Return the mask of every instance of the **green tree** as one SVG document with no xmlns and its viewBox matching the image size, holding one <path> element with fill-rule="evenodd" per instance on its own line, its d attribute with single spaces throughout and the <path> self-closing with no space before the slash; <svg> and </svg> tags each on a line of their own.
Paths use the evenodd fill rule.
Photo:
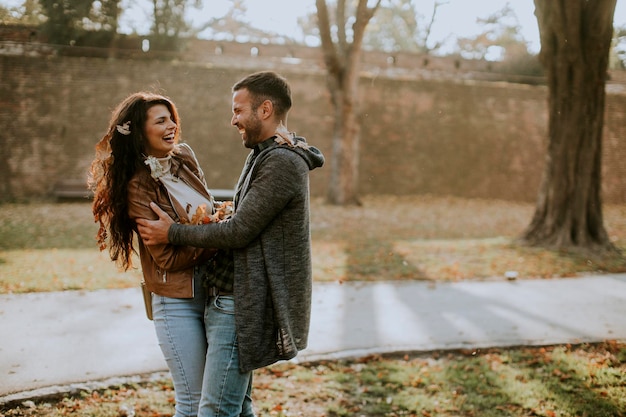
<svg viewBox="0 0 626 417">
<path fill-rule="evenodd" d="M 0 6 L 0 23 L 4 24 L 19 23 L 19 16 L 13 9 L 2 6 Z"/>
<path fill-rule="evenodd" d="M 92 0 L 40 0 L 45 15 L 47 19 L 42 28 L 42 33 L 48 38 L 48 42 L 56 44 L 68 44 L 77 39 L 80 22 L 89 14 L 92 4 Z"/>
<path fill-rule="evenodd" d="M 94 33 L 99 32 L 101 40 L 95 46 L 108 46 L 118 30 L 119 6 L 120 0 L 39 0 L 44 15 L 46 19 L 42 26 L 42 34 L 47 37 L 48 42 L 63 45 L 76 44 L 78 40 L 84 39 L 86 33 Z M 86 41 L 91 46 L 93 42 Z M 28 1 L 24 4 L 33 3 Z"/>
<path fill-rule="evenodd" d="M 45 21 L 45 17 L 43 14 L 41 6 L 37 0 L 25 0 L 20 6 L 12 7 L 8 7 L 0 6 L 0 22 L 7 24 L 18 24 L 33 25 L 37 26 Z"/>
<path fill-rule="evenodd" d="M 193 31 L 191 24 L 186 20 L 185 13 L 189 6 L 194 7 L 201 7 L 203 1 L 199 0 L 152 0 L 153 17 L 152 34 L 152 45 L 155 49 L 174 50 L 180 50 L 183 46 L 183 38 L 188 37 Z"/>
<path fill-rule="evenodd" d="M 539 28 L 541 45 L 540 59 L 546 70 L 549 93 L 548 100 L 549 117 L 547 154 L 545 168 L 533 220 L 523 234 L 522 241 L 530 245 L 561 249 L 577 249 L 590 252 L 614 251 L 603 224 L 601 192 L 601 167 L 603 122 L 605 105 L 605 84 L 613 30 L 612 24 L 616 0 L 570 0 L 563 2 L 548 0 L 534 0 Z"/>
<path fill-rule="evenodd" d="M 367 25 L 380 5 L 381 0 L 376 0 L 374 5 L 369 8 L 367 0 L 354 1 L 356 9 L 349 10 L 347 0 L 338 0 L 334 19 L 335 25 L 332 27 L 326 0 L 316 0 L 318 23 L 325 65 L 328 73 L 327 83 L 334 112 L 334 129 L 332 143 L 330 184 L 328 194 L 328 202 L 340 205 L 359 204 L 357 191 L 359 150 L 358 90 L 360 59 L 363 39 Z"/>
<path fill-rule="evenodd" d="M 119 19 L 121 12 L 120 4 L 121 0 L 100 0 L 94 2 L 89 16 L 89 20 L 92 30 L 103 31 L 113 33 L 117 33 L 119 25 Z"/>
</svg>

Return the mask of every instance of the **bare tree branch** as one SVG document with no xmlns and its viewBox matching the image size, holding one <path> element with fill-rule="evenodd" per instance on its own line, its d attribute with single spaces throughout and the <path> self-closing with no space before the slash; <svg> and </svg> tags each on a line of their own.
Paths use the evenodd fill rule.
<svg viewBox="0 0 626 417">
<path fill-rule="evenodd" d="M 337 4 L 336 17 L 337 28 L 338 44 L 340 52 L 343 54 L 347 53 L 348 47 L 345 24 L 346 20 L 346 4 L 345 0 L 338 0 Z"/>
<path fill-rule="evenodd" d="M 330 23 L 326 1 L 327 0 L 316 0 L 316 4 L 318 20 L 318 24 L 320 32 L 320 37 L 322 44 L 322 49 L 324 57 L 324 60 L 330 72 L 335 72 L 340 70 L 340 64 L 337 57 L 337 53 L 332 39 L 331 32 Z"/>
<path fill-rule="evenodd" d="M 358 7 L 357 5 L 356 19 L 353 25 L 353 42 L 359 45 L 353 44 L 353 46 L 356 50 L 360 50 L 361 44 L 365 30 L 369 22 L 381 4 L 381 0 L 377 0 L 376 4 L 369 9 L 367 5 L 368 1 L 366 0 L 359 0 Z"/>
<path fill-rule="evenodd" d="M 439 7 L 443 5 L 448 4 L 448 2 L 436 1 L 433 7 L 433 11 L 430 19 L 426 27 L 424 37 L 424 52 L 428 52 L 432 49 L 428 47 L 428 41 L 430 36 L 432 32 L 432 27 L 436 20 L 436 15 Z M 435 49 L 437 48 L 432 48 Z"/>
</svg>

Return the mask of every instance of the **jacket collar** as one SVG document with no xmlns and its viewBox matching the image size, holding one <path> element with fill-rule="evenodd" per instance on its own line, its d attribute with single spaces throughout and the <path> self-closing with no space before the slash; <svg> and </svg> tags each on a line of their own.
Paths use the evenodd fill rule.
<svg viewBox="0 0 626 417">
<path fill-rule="evenodd" d="M 276 136 L 273 136 L 256 145 L 253 149 L 254 154 L 257 155 L 263 151 L 272 147 L 276 145 L 277 145 L 275 141 Z"/>
</svg>

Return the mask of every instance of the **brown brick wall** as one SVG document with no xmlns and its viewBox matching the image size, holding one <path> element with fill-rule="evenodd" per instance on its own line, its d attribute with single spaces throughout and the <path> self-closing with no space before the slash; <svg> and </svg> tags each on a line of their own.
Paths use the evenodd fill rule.
<svg viewBox="0 0 626 417">
<path fill-rule="evenodd" d="M 0 201 L 50 198 L 54 183 L 63 179 L 84 178 L 93 154 L 94 146 L 106 128 L 112 108 L 129 93 L 142 89 L 157 90 L 171 97 L 178 105 L 181 113 L 183 138 L 195 149 L 212 188 L 231 188 L 236 181 L 246 155 L 237 131 L 230 126 L 231 85 L 254 68 L 223 67 L 218 64 L 188 64 L 181 62 L 61 57 L 34 58 L 21 56 L 0 56 L 0 147 L 5 164 L 0 164 Z M 362 136 L 360 170 L 360 189 L 362 193 L 427 193 L 525 201 L 535 201 L 544 162 L 547 123 L 545 87 L 491 82 L 393 78 L 365 73 L 361 81 Z M 284 65 L 279 69 L 292 83 L 295 105 L 289 117 L 289 128 L 305 136 L 325 153 L 329 164 L 311 175 L 313 195 L 324 195 L 329 177 L 331 151 L 332 115 L 323 72 L 300 65 Z M 623 162 L 626 157 L 626 95 L 609 94 L 608 98 L 604 147 L 604 201 L 626 203 L 626 174 Z"/>
</svg>

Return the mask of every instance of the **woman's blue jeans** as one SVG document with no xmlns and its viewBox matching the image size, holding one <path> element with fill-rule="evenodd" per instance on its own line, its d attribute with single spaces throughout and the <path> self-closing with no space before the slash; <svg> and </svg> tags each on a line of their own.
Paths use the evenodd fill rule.
<svg viewBox="0 0 626 417">
<path fill-rule="evenodd" d="M 202 392 L 203 373 L 207 348 L 204 323 L 204 314 L 206 302 L 206 291 L 200 279 L 195 279 L 194 299 L 180 299 L 161 296 L 153 294 L 153 319 L 159 344 L 171 374 L 173 381 L 175 393 L 175 417 L 196 417 Z"/>
<path fill-rule="evenodd" d="M 219 295 L 215 297 L 209 297 L 206 307 L 205 316 L 206 339 L 208 343 L 204 373 L 203 390 L 198 417 L 254 417 L 251 395 L 252 383 L 252 372 L 240 373 L 239 368 L 238 348 L 235 325 L 235 306 L 234 297 L 229 295 L 223 296 Z"/>
</svg>

